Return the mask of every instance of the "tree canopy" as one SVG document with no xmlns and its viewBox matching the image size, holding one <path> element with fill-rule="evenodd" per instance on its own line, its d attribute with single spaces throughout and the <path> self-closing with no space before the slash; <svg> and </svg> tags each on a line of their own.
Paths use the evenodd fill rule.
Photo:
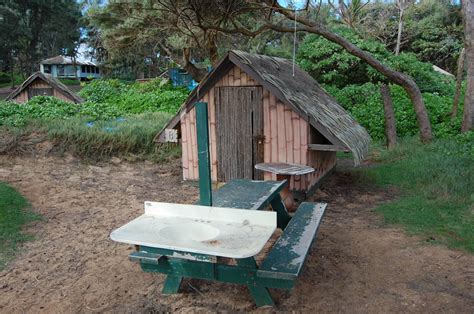
<svg viewBox="0 0 474 314">
<path fill-rule="evenodd" d="M 38 69 L 39 62 L 43 59 L 60 54 L 69 55 L 74 55 L 79 44 L 81 20 L 82 15 L 79 4 L 74 0 L 53 1 L 31 0 L 15 0 L 13 1 L 4 1 L 0 6 L 0 23 L 2 31 L 0 33 L 0 70 L 6 71 L 15 68 L 26 76 Z"/>
</svg>

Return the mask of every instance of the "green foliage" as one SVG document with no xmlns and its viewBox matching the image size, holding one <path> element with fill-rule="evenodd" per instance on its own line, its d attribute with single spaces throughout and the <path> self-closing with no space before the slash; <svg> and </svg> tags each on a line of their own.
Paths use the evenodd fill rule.
<svg viewBox="0 0 474 314">
<path fill-rule="evenodd" d="M 63 83 L 65 85 L 79 85 L 80 83 L 80 81 L 76 79 L 59 79 L 61 83 Z"/>
<path fill-rule="evenodd" d="M 352 84 L 362 84 L 376 80 L 381 79 L 380 74 L 354 56 L 344 51 L 342 47 L 319 36 L 310 34 L 306 36 L 298 51 L 297 61 L 299 65 L 321 83 L 341 87 Z M 382 43 L 375 40 L 364 40 L 353 31 L 345 27 L 341 27 L 336 29 L 338 33 L 362 49 L 382 59 L 388 58 L 390 54 Z"/>
<path fill-rule="evenodd" d="M 175 113 L 186 98 L 189 91 L 185 89 L 175 89 L 164 80 L 154 80 L 150 82 L 141 84 L 139 83 L 127 84 L 117 80 L 95 80 L 85 86 L 81 91 L 81 96 L 87 101 L 81 104 L 73 104 L 48 96 L 37 96 L 25 104 L 19 104 L 12 102 L 0 102 L 0 125 L 23 127 L 31 120 L 49 121 L 56 119 L 67 119 L 75 116 L 86 117 L 91 120 L 108 120 L 120 117 L 148 112 L 162 112 Z"/>
<path fill-rule="evenodd" d="M 383 105 L 378 85 L 371 83 L 359 85 L 349 85 L 343 88 L 338 88 L 330 86 L 325 86 L 325 89 L 336 98 L 338 102 L 352 114 L 356 120 L 364 126 L 368 131 L 373 139 L 378 140 L 384 139 L 384 122 Z M 436 93 L 422 93 L 425 103 L 432 125 L 433 131 L 436 137 L 445 137 L 454 135 L 459 133 L 461 122 L 460 114 L 455 120 L 451 120 L 449 114 L 452 104 L 452 97 L 440 95 Z M 411 136 L 417 134 L 419 131 L 412 103 L 402 88 L 396 85 L 390 85 L 396 120 L 397 132 L 399 137 Z"/>
<path fill-rule="evenodd" d="M 10 74 L 4 72 L 0 72 L 0 84 L 7 83 L 11 82 L 11 79 Z"/>
<path fill-rule="evenodd" d="M 374 140 L 384 139 L 384 124 L 383 105 L 378 85 L 386 79 L 362 61 L 346 52 L 339 46 L 320 37 L 310 35 L 305 38 L 299 50 L 298 61 L 300 65 L 325 86 L 326 90 L 338 100 L 369 132 Z M 449 116 L 452 104 L 452 97 L 454 93 L 454 81 L 449 77 L 440 74 L 433 70 L 431 65 L 419 61 L 413 53 L 403 53 L 397 56 L 388 51 L 382 43 L 371 39 L 364 39 L 348 28 L 340 27 L 335 30 L 361 48 L 371 53 L 378 59 L 387 64 L 392 68 L 413 77 L 423 94 L 424 99 L 430 118 L 435 136 L 444 137 L 459 133 L 461 119 L 460 117 L 452 121 Z M 418 134 L 418 127 L 412 103 L 403 89 L 396 85 L 392 85 L 391 92 L 396 117 L 398 137 L 403 137 Z"/>
<path fill-rule="evenodd" d="M 30 120 L 38 119 L 45 120 L 67 117 L 77 114 L 78 110 L 78 106 L 49 96 L 37 96 L 25 104 L 19 104 L 12 102 L 0 102 L 0 126 L 2 125 L 18 127 L 22 127 Z"/>
<path fill-rule="evenodd" d="M 31 235 L 27 235 L 22 232 L 22 226 L 27 223 L 34 220 L 38 220 L 39 216 L 29 211 L 29 205 L 26 199 L 13 188 L 4 183 L 0 182 L 0 270 L 5 267 L 6 263 L 11 259 L 18 245 L 25 241 L 31 239 Z"/>
<path fill-rule="evenodd" d="M 10 87 L 12 85 L 10 73 L 0 72 L 0 77 L 1 75 L 2 79 L 0 79 L 0 88 L 6 87 Z M 13 76 L 14 84 L 14 86 L 18 86 L 19 85 L 24 81 L 21 75 L 15 73 Z"/>
<path fill-rule="evenodd" d="M 50 1 L 36 1 L 2 1 L 0 8 L 0 59 L 5 67 L 21 70 L 24 77 L 28 76 L 38 68 L 39 61 L 46 58 L 61 54 L 73 54 L 80 40 L 81 33 L 80 31 L 82 14 L 80 4 L 74 0 Z"/>
<path fill-rule="evenodd" d="M 422 234 L 430 241 L 446 243 L 450 246 L 465 249 L 474 253 L 474 213 L 472 209 L 474 205 L 474 181 L 472 177 L 474 170 L 474 131 L 445 139 L 438 140 L 430 144 L 422 145 L 416 138 L 409 138 L 403 141 L 392 151 L 381 149 L 375 152 L 376 160 L 382 163 L 369 168 L 358 171 L 367 178 L 382 186 L 397 186 L 402 194 L 400 199 L 382 205 L 377 208 L 384 216 L 387 223 L 404 225 L 409 232 Z"/>
<path fill-rule="evenodd" d="M 144 83 L 139 83 L 127 84 L 121 81 L 112 79 L 114 80 L 95 80 L 88 84 L 81 90 L 80 94 L 87 102 L 108 104 L 120 112 L 133 114 L 138 113 L 159 111 L 172 113 L 176 112 L 189 93 L 186 89 L 180 88 L 174 88 L 167 80 L 157 79 Z"/>
<path fill-rule="evenodd" d="M 386 79 L 383 76 L 361 60 L 345 51 L 342 47 L 319 36 L 311 35 L 307 35 L 298 50 L 298 64 L 305 70 L 321 83 L 341 88 L 349 85 L 371 83 L 377 83 Z M 439 93 L 443 95 L 451 94 L 454 89 L 454 84 L 452 79 L 440 74 L 433 70 L 431 64 L 424 63 L 419 61 L 414 54 L 407 53 L 403 53 L 397 56 L 388 51 L 382 43 L 374 39 L 365 39 L 356 34 L 353 30 L 343 27 L 338 27 L 335 31 L 362 49 L 372 54 L 379 60 L 396 70 L 409 75 L 413 77 L 422 92 Z"/>
<path fill-rule="evenodd" d="M 31 125 L 35 125 L 35 131 L 46 133 L 59 150 L 70 151 L 81 157 L 96 160 L 100 160 L 114 156 L 132 156 L 156 160 L 175 155 L 180 150 L 173 146 L 162 146 L 159 150 L 153 141 L 154 137 L 177 110 L 188 95 L 189 90 L 173 88 L 168 81 L 159 79 L 144 83 L 126 83 L 116 80 L 96 80 L 86 85 L 80 93 L 87 101 L 78 105 L 47 96 L 37 96 L 25 104 L 19 104 L 11 102 L 0 102 L 0 125 L 7 131 L 17 133 L 15 129 L 26 132 L 31 132 Z"/>
</svg>

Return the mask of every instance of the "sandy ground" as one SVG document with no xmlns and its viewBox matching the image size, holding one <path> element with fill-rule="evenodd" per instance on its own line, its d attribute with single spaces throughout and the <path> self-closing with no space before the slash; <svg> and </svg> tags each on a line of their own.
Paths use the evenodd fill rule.
<svg viewBox="0 0 474 314">
<path fill-rule="evenodd" d="M 256 309 L 245 287 L 197 280 L 183 281 L 180 294 L 168 296 L 160 295 L 164 275 L 142 273 L 137 264 L 128 261 L 127 255 L 133 248 L 112 242 L 108 237 L 110 231 L 142 213 L 144 200 L 191 203 L 197 199 L 197 188 L 181 183 L 179 161 L 161 165 L 142 163 L 114 163 L 94 165 L 83 164 L 71 157 L 62 159 L 54 157 L 30 158 L 9 158 L 2 156 L 0 160 L 0 180 L 9 182 L 29 199 L 35 211 L 44 216 L 44 220 L 27 226 L 27 232 L 36 234 L 36 240 L 26 243 L 17 256 L 4 271 L 0 272 L 0 313 L 30 312 L 109 312 L 214 311 L 268 311 L 268 309 Z M 401 229 L 383 227 L 380 217 L 371 210 L 376 204 L 392 197 L 392 192 L 373 191 L 356 185 L 349 174 L 338 170 L 316 197 L 329 203 L 327 213 L 302 275 L 293 292 L 271 290 L 279 311 L 316 312 L 429 312 L 472 313 L 474 308 L 474 255 L 424 243 L 423 239 L 406 235 Z"/>
</svg>

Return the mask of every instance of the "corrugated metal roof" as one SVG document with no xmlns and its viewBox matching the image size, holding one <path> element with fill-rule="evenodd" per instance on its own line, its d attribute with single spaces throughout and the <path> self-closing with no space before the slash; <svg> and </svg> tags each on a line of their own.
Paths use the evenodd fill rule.
<svg viewBox="0 0 474 314">
<path fill-rule="evenodd" d="M 62 65 L 73 65 L 74 63 L 71 57 L 61 56 L 63 55 L 60 55 L 41 61 L 41 64 L 46 65 L 53 65 L 57 64 Z M 84 65 L 97 66 L 95 62 L 90 61 L 83 58 L 77 58 L 76 61 L 76 65 Z"/>
</svg>

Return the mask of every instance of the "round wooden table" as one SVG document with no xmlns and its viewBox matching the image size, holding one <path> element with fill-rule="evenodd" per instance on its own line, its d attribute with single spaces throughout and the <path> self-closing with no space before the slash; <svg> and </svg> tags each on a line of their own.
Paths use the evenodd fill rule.
<svg viewBox="0 0 474 314">
<path fill-rule="evenodd" d="M 259 163 L 255 165 L 255 169 L 274 174 L 276 174 L 277 180 L 282 180 L 286 179 L 290 184 L 292 175 L 293 176 L 309 174 L 315 171 L 315 169 L 309 166 L 299 164 L 285 163 Z M 290 190 L 289 189 L 289 184 L 285 189 L 281 191 L 281 196 L 288 210 L 295 209 L 298 204 L 296 203 Z"/>
</svg>

